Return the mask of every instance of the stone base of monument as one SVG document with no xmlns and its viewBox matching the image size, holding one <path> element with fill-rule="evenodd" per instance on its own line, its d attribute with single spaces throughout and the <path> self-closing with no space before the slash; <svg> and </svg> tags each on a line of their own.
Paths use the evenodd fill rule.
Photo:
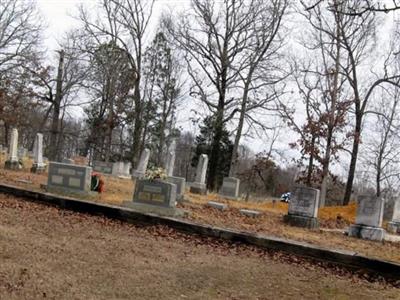
<svg viewBox="0 0 400 300">
<path fill-rule="evenodd" d="M 390 221 L 392 222 L 388 222 L 387 229 L 388 232 L 396 234 L 400 234 L 400 222 Z"/>
<path fill-rule="evenodd" d="M 5 162 L 4 168 L 6 169 L 13 170 L 18 170 L 20 169 L 20 165 L 19 161 L 12 161 L 8 160 L 6 161 Z"/>
<path fill-rule="evenodd" d="M 33 164 L 33 166 L 32 166 L 30 171 L 32 172 L 30 173 L 38 173 L 36 174 L 44 173 L 46 170 L 46 166 L 45 164 L 41 165 L 37 164 Z"/>
<path fill-rule="evenodd" d="M 353 224 L 349 227 L 348 234 L 349 236 L 364 239 L 378 241 L 383 241 L 386 232 L 383 228 L 366 226 Z"/>
<path fill-rule="evenodd" d="M 207 188 L 205 184 L 193 182 L 190 187 L 190 192 L 194 194 L 206 195 L 207 193 Z"/>
<path fill-rule="evenodd" d="M 122 205 L 125 207 L 133 209 L 135 211 L 142 213 L 149 213 L 156 214 L 161 216 L 176 217 L 183 217 L 188 215 L 188 212 L 174 207 L 165 207 L 154 205 L 141 203 L 137 203 L 132 201 L 124 201 Z"/>
<path fill-rule="evenodd" d="M 289 225 L 299 227 L 307 228 L 311 229 L 315 229 L 319 228 L 319 222 L 317 218 L 301 216 L 297 215 L 289 214 L 285 215 L 284 216 L 284 222 Z"/>
</svg>

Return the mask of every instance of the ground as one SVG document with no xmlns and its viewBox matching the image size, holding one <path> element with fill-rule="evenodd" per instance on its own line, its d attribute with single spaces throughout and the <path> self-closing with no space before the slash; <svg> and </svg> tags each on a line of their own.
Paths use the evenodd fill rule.
<svg viewBox="0 0 400 300">
<path fill-rule="evenodd" d="M 254 247 L 233 244 L 181 234 L 165 227 L 139 227 L 97 217 L 65 211 L 0 194 L 0 299 L 33 299 L 37 298 L 64 299 L 283 299 L 400 299 L 400 290 L 381 282 L 372 283 L 352 274 L 325 267 L 293 257 L 289 260 L 278 253 L 269 253 Z"/>
<path fill-rule="evenodd" d="M 198 223 L 230 228 L 248 232 L 254 232 L 301 241 L 333 249 L 338 249 L 354 251 L 360 254 L 391 261 L 400 262 L 400 243 L 388 242 L 382 243 L 347 237 L 343 233 L 346 227 L 355 221 L 356 209 L 355 203 L 345 207 L 327 207 L 320 209 L 318 217 L 321 224 L 321 230 L 311 230 L 287 226 L 283 222 L 283 215 L 287 213 L 288 205 L 284 203 L 267 201 L 257 202 L 232 201 L 224 199 L 214 193 L 207 196 L 195 195 L 187 192 L 184 197 L 189 201 L 178 206 L 190 212 L 188 219 Z M 132 200 L 134 185 L 133 181 L 128 179 L 121 179 L 110 176 L 103 176 L 106 186 L 106 193 L 93 195 L 87 198 L 93 201 L 117 205 L 127 200 Z M 10 171 L 2 169 L 4 164 L 0 159 L 0 181 L 28 189 L 42 191 L 39 185 L 47 183 L 47 174 L 38 175 L 29 173 L 30 161 L 25 161 L 25 169 L 21 171 Z M 243 216 L 239 212 L 240 208 L 256 209 L 263 212 L 262 217 L 255 219 Z M 205 205 L 210 200 L 229 203 L 229 210 L 221 212 Z"/>
</svg>

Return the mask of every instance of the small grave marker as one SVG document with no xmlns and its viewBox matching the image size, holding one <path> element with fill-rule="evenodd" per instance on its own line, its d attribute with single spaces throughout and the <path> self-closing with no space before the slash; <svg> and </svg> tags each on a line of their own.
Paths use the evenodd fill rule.
<svg viewBox="0 0 400 300">
<path fill-rule="evenodd" d="M 215 208 L 222 211 L 226 210 L 228 206 L 227 204 L 215 202 L 213 201 L 209 201 L 207 204 L 207 206 Z"/>
</svg>

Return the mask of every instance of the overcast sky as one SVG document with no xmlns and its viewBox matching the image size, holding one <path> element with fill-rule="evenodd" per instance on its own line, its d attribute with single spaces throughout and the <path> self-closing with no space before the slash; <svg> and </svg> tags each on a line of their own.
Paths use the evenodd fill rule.
<svg viewBox="0 0 400 300">
<path fill-rule="evenodd" d="M 99 0 L 36 0 L 39 8 L 42 13 L 48 26 L 45 35 L 46 40 L 45 45 L 50 52 L 57 49 L 57 39 L 61 38 L 65 32 L 77 25 L 77 21 L 70 16 L 76 15 L 77 6 L 82 3 L 85 5 L 96 5 Z M 149 29 L 150 34 L 157 24 L 158 17 L 160 16 L 161 11 L 170 9 L 174 11 L 185 9 L 190 5 L 190 0 L 156 0 L 153 15 L 153 22 Z M 288 146 L 288 142 L 293 142 L 295 138 L 292 133 L 290 134 L 288 130 L 284 130 L 283 138 L 279 143 L 279 148 L 285 151 L 284 155 L 289 158 L 299 155 L 297 151 L 290 150 Z M 267 150 L 268 144 L 257 136 L 253 139 L 244 139 L 244 142 L 252 148 L 255 152 Z M 189 122 L 187 106 L 186 111 L 182 112 L 179 118 L 179 125 L 188 130 L 193 131 L 195 127 Z M 386 14 L 385 17 L 386 29 L 389 29 L 387 22 L 393 21 L 395 14 Z M 381 33 L 387 33 L 391 30 L 381 30 Z M 340 173 L 344 171 L 343 168 Z"/>
</svg>

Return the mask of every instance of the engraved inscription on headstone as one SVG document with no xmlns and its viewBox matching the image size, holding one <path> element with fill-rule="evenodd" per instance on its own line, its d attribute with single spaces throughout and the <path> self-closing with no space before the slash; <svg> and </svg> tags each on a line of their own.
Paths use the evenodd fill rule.
<svg viewBox="0 0 400 300">
<path fill-rule="evenodd" d="M 176 203 L 176 185 L 168 182 L 159 181 L 143 180 L 138 179 L 135 186 L 135 190 L 133 202 L 166 207 L 175 207 Z"/>
<path fill-rule="evenodd" d="M 384 200 L 375 196 L 367 195 L 362 195 L 358 197 L 358 203 L 356 221 L 356 225 L 361 225 L 375 227 L 381 227 L 382 225 L 383 218 Z"/>
<path fill-rule="evenodd" d="M 319 190 L 311 188 L 305 187 L 296 187 L 289 205 L 288 213 L 291 215 L 298 215 L 307 217 L 316 218 L 318 213 Z"/>
<path fill-rule="evenodd" d="M 49 166 L 48 185 L 48 189 L 56 191 L 61 190 L 68 192 L 86 193 L 90 192 L 91 180 L 91 174 L 92 170 L 91 167 L 75 165 L 67 164 L 62 163 L 50 162 Z"/>
</svg>

